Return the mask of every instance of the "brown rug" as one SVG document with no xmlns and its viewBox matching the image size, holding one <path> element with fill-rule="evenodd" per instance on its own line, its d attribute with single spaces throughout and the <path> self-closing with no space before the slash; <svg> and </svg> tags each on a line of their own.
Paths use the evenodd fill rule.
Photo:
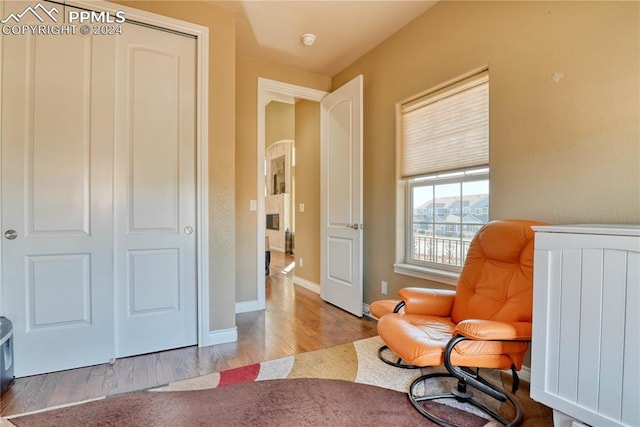
<svg viewBox="0 0 640 427">
<path fill-rule="evenodd" d="M 138 427 L 155 426 L 236 426 L 240 425 L 263 426 L 344 426 L 367 425 L 420 426 L 433 425 L 414 410 L 404 393 L 369 385 L 340 380 L 302 378 L 298 379 L 278 379 L 244 383 L 204 390 L 169 392 L 137 392 L 11 419 L 12 423 L 19 427 L 44 426 L 134 426 Z M 438 415 L 461 427 L 479 427 L 487 424 L 485 420 L 474 415 L 449 406 L 435 404 Z"/>
</svg>

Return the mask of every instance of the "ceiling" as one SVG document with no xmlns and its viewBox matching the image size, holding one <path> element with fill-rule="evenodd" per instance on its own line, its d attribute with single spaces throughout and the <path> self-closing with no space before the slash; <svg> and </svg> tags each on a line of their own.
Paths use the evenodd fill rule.
<svg viewBox="0 0 640 427">
<path fill-rule="evenodd" d="M 331 77 L 339 72 L 432 6 L 438 0 L 298 0 L 294 1 L 244 0 L 206 0 L 210 3 L 234 10 L 236 14 L 236 46 L 238 54 Z M 315 44 L 309 47 L 301 43 L 301 36 L 305 33 L 314 33 L 317 37 Z"/>
</svg>

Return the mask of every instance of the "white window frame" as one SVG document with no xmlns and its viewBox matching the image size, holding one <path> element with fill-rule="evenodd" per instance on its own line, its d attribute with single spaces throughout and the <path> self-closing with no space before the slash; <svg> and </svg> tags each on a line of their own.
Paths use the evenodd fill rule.
<svg viewBox="0 0 640 427">
<path fill-rule="evenodd" d="M 412 258 L 414 241 L 414 215 L 415 207 L 413 197 L 413 190 L 417 187 L 442 185 L 445 184 L 460 184 L 460 197 L 462 202 L 462 187 L 464 183 L 483 181 L 489 181 L 489 165 L 482 167 L 476 167 L 454 172 L 444 173 L 409 179 L 406 188 L 407 193 L 406 198 L 407 202 L 406 217 L 405 240 L 405 263 L 437 271 L 441 270 L 449 272 L 459 273 L 463 267 L 452 264 L 448 264 L 415 259 Z M 464 213 L 460 212 L 460 223 L 456 223 L 461 227 L 468 225 L 463 222 Z M 460 235 L 459 239 L 462 245 L 465 240 Z M 433 219 L 431 223 L 434 227 L 437 223 Z M 461 205 L 462 212 L 465 208 Z M 466 257 L 466 251 L 462 258 Z"/>
<path fill-rule="evenodd" d="M 401 224 L 396 235 L 398 243 L 396 254 L 397 262 L 393 264 L 395 273 L 455 286 L 457 284 L 461 268 L 438 263 L 420 262 L 414 262 L 410 258 L 412 254 L 413 214 L 413 196 L 412 191 L 415 186 L 414 182 L 439 173 L 441 176 L 449 172 L 438 171 L 433 174 L 415 177 L 402 177 L 402 132 L 401 128 L 402 108 L 406 105 L 422 98 L 433 96 L 437 97 L 456 89 L 458 87 L 466 85 L 467 79 L 473 80 L 477 76 L 485 73 L 488 82 L 488 68 L 483 68 L 447 82 L 417 96 L 401 101 L 396 105 L 397 119 L 396 131 L 397 143 L 397 157 L 398 191 L 398 199 L 397 212 L 401 217 L 404 213 L 404 232 Z M 465 169 L 450 172 L 457 172 L 484 169 L 483 173 L 473 173 L 466 177 L 469 181 L 488 180 L 490 185 L 489 170 L 489 164 L 485 166 L 471 166 Z M 461 219 L 465 213 L 460 212 Z M 489 212 L 489 206 L 485 211 Z"/>
</svg>

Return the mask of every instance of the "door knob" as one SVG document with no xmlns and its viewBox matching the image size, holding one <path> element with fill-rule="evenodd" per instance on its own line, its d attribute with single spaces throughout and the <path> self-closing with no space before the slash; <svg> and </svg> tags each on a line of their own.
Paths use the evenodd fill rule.
<svg viewBox="0 0 640 427">
<path fill-rule="evenodd" d="M 189 226 L 186 226 L 184 230 L 185 234 L 189 235 L 193 233 L 193 228 Z"/>
<path fill-rule="evenodd" d="M 351 228 L 355 230 L 358 230 L 360 227 L 358 223 L 353 223 L 355 224 L 347 224 L 346 226 L 347 228 Z"/>
<path fill-rule="evenodd" d="M 18 234 L 15 230 L 7 230 L 4 234 L 5 238 L 9 240 L 13 240 L 17 238 Z"/>
</svg>

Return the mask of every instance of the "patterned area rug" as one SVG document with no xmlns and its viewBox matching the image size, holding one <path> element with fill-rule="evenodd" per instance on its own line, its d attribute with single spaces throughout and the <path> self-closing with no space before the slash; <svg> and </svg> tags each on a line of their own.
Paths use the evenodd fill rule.
<svg viewBox="0 0 640 427">
<path fill-rule="evenodd" d="M 281 358 L 177 382 L 153 390 L 156 391 L 173 391 L 207 389 L 244 382 L 277 379 L 310 378 L 333 379 L 342 380 L 377 386 L 406 393 L 410 384 L 418 375 L 418 371 L 394 368 L 381 362 L 377 357 L 377 350 L 383 344 L 379 337 L 370 338 L 325 349 Z"/>
<path fill-rule="evenodd" d="M 332 408 L 336 416 L 373 416 L 371 405 L 375 405 L 373 397 L 381 393 L 388 393 L 380 401 L 393 400 L 399 406 L 380 412 L 380 408 L 375 408 L 375 422 L 385 417 L 398 420 L 408 412 L 413 416 L 418 414 L 409 404 L 406 393 L 411 382 L 422 373 L 433 372 L 435 368 L 415 369 L 400 369 L 385 364 L 377 358 L 377 350 L 383 344 L 378 336 L 326 349 L 286 357 L 181 381 L 147 391 L 106 398 L 49 411 L 40 411 L 34 415 L 13 417 L 8 420 L 0 420 L 0 427 L 14 426 L 74 425 L 74 418 L 80 426 L 87 416 L 100 418 L 92 420 L 101 425 L 177 425 L 171 417 L 187 413 L 193 418 L 189 422 L 198 425 L 202 416 L 207 421 L 211 415 L 219 421 L 224 417 L 227 423 L 240 417 L 233 425 L 248 425 L 251 418 L 242 408 L 229 404 L 219 406 L 220 401 L 234 401 L 244 393 L 250 399 L 260 396 L 267 401 L 274 393 L 285 394 L 302 399 L 300 391 L 312 387 L 313 399 L 288 406 L 287 416 L 305 424 L 311 415 L 310 410 L 324 402 Z M 523 405 L 525 414 L 524 426 L 552 426 L 551 415 L 547 408 L 528 399 L 528 390 L 520 390 L 517 395 Z M 492 426 L 497 424 L 485 419 L 485 415 L 469 406 L 447 401 L 449 412 L 458 417 L 461 424 L 472 426 Z M 266 413 L 266 405 L 258 405 L 251 415 L 259 414 L 260 425 L 282 425 L 280 409 L 272 404 Z M 153 408 L 167 408 L 167 401 L 172 403 L 176 410 L 166 414 L 166 422 L 161 422 L 153 417 Z M 449 390 L 453 383 L 435 382 L 426 391 L 431 394 Z M 500 371 L 483 371 L 484 377 L 495 383 L 502 382 Z M 136 415 L 135 421 L 124 422 L 121 412 L 126 410 Z M 344 398 L 330 401 L 346 387 L 359 387 L 349 392 L 344 391 Z M 400 424 L 415 425 L 415 417 L 406 419 Z M 207 408 L 207 414 L 198 414 L 193 408 Z M 310 384 L 309 379 L 336 380 Z M 270 424 L 265 417 L 274 417 L 278 420 Z M 327 397 L 316 393 L 326 388 Z M 431 424 L 419 416 L 420 423 Z M 321 421 L 320 425 L 339 425 Z M 318 411 L 322 413 L 324 407 L 318 407 Z M 91 421 L 87 425 L 96 425 Z"/>
</svg>

